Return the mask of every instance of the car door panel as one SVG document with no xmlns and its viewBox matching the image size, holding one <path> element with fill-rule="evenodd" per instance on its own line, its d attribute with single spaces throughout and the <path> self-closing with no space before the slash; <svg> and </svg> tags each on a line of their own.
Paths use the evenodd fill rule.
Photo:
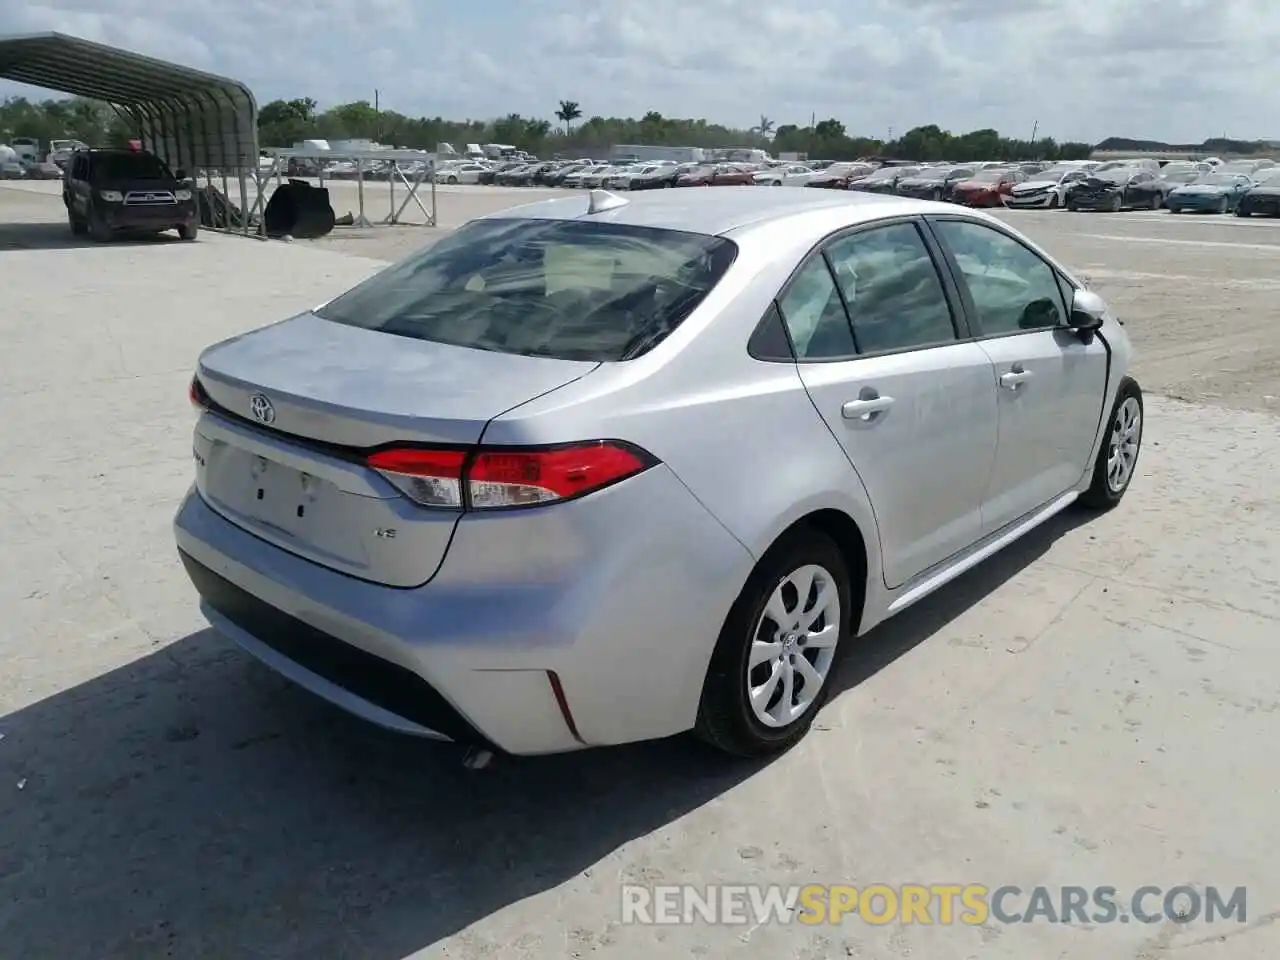
<svg viewBox="0 0 1280 960">
<path fill-rule="evenodd" d="M 1101 414 L 1101 403 L 1106 391 L 1107 364 L 1106 346 L 1099 337 L 1086 345 L 1073 331 L 1063 328 L 989 339 L 979 343 L 994 365 L 998 389 L 999 446 L 983 506 L 983 535 L 992 533 L 1077 485 L 1086 468 Z"/>
<path fill-rule="evenodd" d="M 1108 371 L 1107 345 L 1100 337 L 1086 343 L 1066 325 L 1068 305 L 1060 273 L 1036 252 L 992 225 L 940 216 L 930 222 L 950 262 L 982 348 L 992 362 L 997 389 L 998 441 L 994 464 L 983 499 L 982 534 L 987 536 L 1075 487 L 1086 470 L 1100 418 Z"/>
<path fill-rule="evenodd" d="M 981 536 L 982 504 L 996 451 L 997 435 L 996 400 L 990 359 L 977 343 L 967 342 L 924 350 L 830 363 L 799 364 L 800 376 L 817 410 L 843 448 L 872 502 L 881 541 L 884 583 L 892 589 L 968 546 Z M 850 406 L 875 400 L 888 401 L 879 411 Z"/>
<path fill-rule="evenodd" d="M 991 360 L 976 343 L 960 340 L 947 284 L 916 222 L 906 220 L 855 231 L 835 239 L 799 270 L 777 303 L 798 361 L 798 371 L 813 404 L 844 451 L 875 512 L 882 556 L 884 584 L 893 589 L 972 544 L 980 536 L 982 501 L 994 461 L 997 439 L 997 404 Z"/>
</svg>

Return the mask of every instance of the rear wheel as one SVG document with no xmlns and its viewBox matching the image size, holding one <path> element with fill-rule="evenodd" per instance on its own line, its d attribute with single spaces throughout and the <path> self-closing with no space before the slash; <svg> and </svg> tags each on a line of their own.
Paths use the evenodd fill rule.
<svg viewBox="0 0 1280 960">
<path fill-rule="evenodd" d="M 88 227 L 85 221 L 75 214 L 73 210 L 68 209 L 68 220 L 70 229 L 73 235 L 82 236 L 88 232 Z"/>
<path fill-rule="evenodd" d="M 853 621 L 853 592 L 845 557 L 829 537 L 818 531 L 802 528 L 784 537 L 761 559 L 726 618 L 706 676 L 695 729 L 698 736 L 721 751 L 741 757 L 763 757 L 787 749 L 803 737 L 830 692 L 830 679 L 840 644 Z"/>
<path fill-rule="evenodd" d="M 180 239 L 184 241 L 193 241 L 197 239 L 199 228 L 195 222 L 190 224 L 182 224 L 177 227 L 177 232 Z"/>
<path fill-rule="evenodd" d="M 1153 195 L 1150 204 L 1150 209 L 1155 210 L 1160 210 L 1163 205 L 1163 198 L 1161 194 L 1157 193 Z"/>
<path fill-rule="evenodd" d="M 1122 197 L 1118 196 L 1113 197 L 1110 204 L 1110 208 L 1111 212 L 1120 212 L 1123 205 Z"/>
<path fill-rule="evenodd" d="M 1117 505 L 1125 494 L 1134 474 L 1141 446 L 1144 408 L 1142 390 L 1133 379 L 1126 377 L 1122 382 L 1113 408 L 1109 430 L 1099 450 L 1091 485 L 1078 501 L 1091 509 L 1107 510 Z"/>
<path fill-rule="evenodd" d="M 1228 197 L 1222 197 L 1215 211 L 1220 214 L 1226 214 L 1229 210 L 1230 203 Z"/>
<path fill-rule="evenodd" d="M 450 185 L 457 185 L 459 181 L 457 176 L 449 176 L 447 179 L 447 183 Z"/>
</svg>

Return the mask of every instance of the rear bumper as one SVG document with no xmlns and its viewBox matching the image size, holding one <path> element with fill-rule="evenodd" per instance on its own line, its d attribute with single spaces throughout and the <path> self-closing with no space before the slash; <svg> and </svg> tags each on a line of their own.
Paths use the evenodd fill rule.
<svg viewBox="0 0 1280 960">
<path fill-rule="evenodd" d="M 386 728 L 426 737 L 484 744 L 512 754 L 543 754 L 669 736 L 693 727 L 707 664 L 725 616 L 754 563 L 745 548 L 716 522 L 667 468 L 659 467 L 579 501 L 525 513 L 463 516 L 439 574 L 425 587 L 401 589 L 361 581 L 307 561 L 256 538 L 214 512 L 193 488 L 174 518 L 177 546 L 210 624 L 269 666 L 338 706 Z"/>
</svg>

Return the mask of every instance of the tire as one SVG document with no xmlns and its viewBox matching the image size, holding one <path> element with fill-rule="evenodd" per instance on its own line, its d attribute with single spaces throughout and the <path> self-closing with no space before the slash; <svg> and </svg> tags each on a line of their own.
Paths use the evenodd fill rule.
<svg viewBox="0 0 1280 960">
<path fill-rule="evenodd" d="M 71 233 L 76 236 L 83 236 L 88 233 L 88 225 L 83 219 L 77 216 L 70 210 L 68 210 L 68 220 Z"/>
<path fill-rule="evenodd" d="M 1224 215 L 1229 212 L 1230 203 L 1228 197 L 1223 197 L 1219 203 L 1216 212 L 1221 215 Z"/>
<path fill-rule="evenodd" d="M 1235 214 L 1238 217 L 1250 217 L 1251 215 L 1250 211 L 1241 203 L 1236 205 Z"/>
<path fill-rule="evenodd" d="M 1069 212 L 1078 212 L 1078 208 L 1075 203 L 1068 201 L 1065 208 Z"/>
<path fill-rule="evenodd" d="M 1048 205 L 1048 209 L 1057 209 L 1061 204 L 1059 196 L 1056 192 L 1051 194 L 1050 201 Z"/>
<path fill-rule="evenodd" d="M 1150 205 L 1150 210 L 1157 211 L 1163 208 L 1163 196 L 1157 192 L 1152 198 Z"/>
<path fill-rule="evenodd" d="M 450 185 L 456 185 L 460 182 L 456 176 L 451 176 L 447 178 L 447 183 Z"/>
<path fill-rule="evenodd" d="M 935 202 L 942 202 L 944 198 L 943 190 L 935 188 L 932 193 L 932 200 Z"/>
<path fill-rule="evenodd" d="M 100 243 L 104 243 L 109 242 L 112 238 L 112 234 L 105 222 L 93 207 L 90 207 L 88 214 L 88 230 L 89 234 L 94 241 Z"/>
<path fill-rule="evenodd" d="M 738 757 L 763 757 L 787 750 L 804 736 L 830 693 L 832 679 L 856 612 L 850 574 L 843 554 L 829 537 L 818 531 L 801 527 L 786 535 L 761 558 L 727 616 L 708 667 L 695 727 L 696 736 L 720 751 Z M 833 624 L 819 618 L 823 633 L 833 629 L 831 646 L 794 646 L 797 630 L 780 651 L 785 659 L 776 660 L 774 670 L 792 671 L 792 707 L 800 706 L 802 711 L 787 721 L 782 706 L 784 679 L 774 680 L 771 695 L 776 700 L 763 703 L 759 712 L 752 704 L 747 687 L 753 683 L 762 688 L 770 679 L 768 659 L 749 669 L 751 652 L 758 636 L 772 638 L 781 632 L 766 611 L 776 594 L 793 614 L 821 595 L 839 604 L 832 614 Z M 788 665 L 804 658 L 811 674 L 821 677 L 821 685 L 803 705 L 794 704 L 795 696 L 805 697 L 804 678 Z M 792 576 L 802 581 L 807 573 L 815 573 L 813 595 L 800 599 Z M 784 714 L 764 723 L 761 713 L 769 717 L 769 707 Z M 819 593 L 824 582 L 834 596 Z"/>
<path fill-rule="evenodd" d="M 180 225 L 176 228 L 179 237 L 182 241 L 189 242 L 194 241 L 198 238 L 199 228 L 198 224 L 193 223 L 189 225 L 185 224 Z"/>
<path fill-rule="evenodd" d="M 1109 208 L 1111 212 L 1121 212 L 1123 205 L 1122 197 L 1118 196 L 1113 197 Z"/>
<path fill-rule="evenodd" d="M 1090 487 L 1078 500 L 1081 505 L 1094 510 L 1109 510 L 1118 505 L 1130 485 L 1140 455 L 1144 412 L 1142 391 L 1133 379 L 1126 377 L 1121 383 L 1108 423 L 1107 433 L 1099 450 Z M 1123 473 L 1113 478 L 1112 456 L 1122 457 L 1125 468 Z M 1132 419 L 1136 412 L 1136 422 Z"/>
</svg>

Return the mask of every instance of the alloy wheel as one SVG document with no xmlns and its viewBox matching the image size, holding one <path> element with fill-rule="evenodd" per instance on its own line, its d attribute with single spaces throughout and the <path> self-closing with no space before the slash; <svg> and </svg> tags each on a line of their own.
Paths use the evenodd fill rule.
<svg viewBox="0 0 1280 960">
<path fill-rule="evenodd" d="M 812 707 L 831 669 L 842 622 L 840 595 L 834 575 L 822 565 L 808 564 L 798 568 L 783 578 L 774 589 L 755 628 L 746 669 L 747 698 L 756 720 L 766 727 L 774 729 L 784 727 L 801 717 Z"/>
<path fill-rule="evenodd" d="M 1113 422 L 1109 443 L 1107 463 L 1107 484 L 1112 493 L 1119 493 L 1125 490 L 1132 476 L 1139 450 L 1142 428 L 1142 414 L 1138 400 L 1131 396 L 1126 398 L 1117 410 Z"/>
</svg>

